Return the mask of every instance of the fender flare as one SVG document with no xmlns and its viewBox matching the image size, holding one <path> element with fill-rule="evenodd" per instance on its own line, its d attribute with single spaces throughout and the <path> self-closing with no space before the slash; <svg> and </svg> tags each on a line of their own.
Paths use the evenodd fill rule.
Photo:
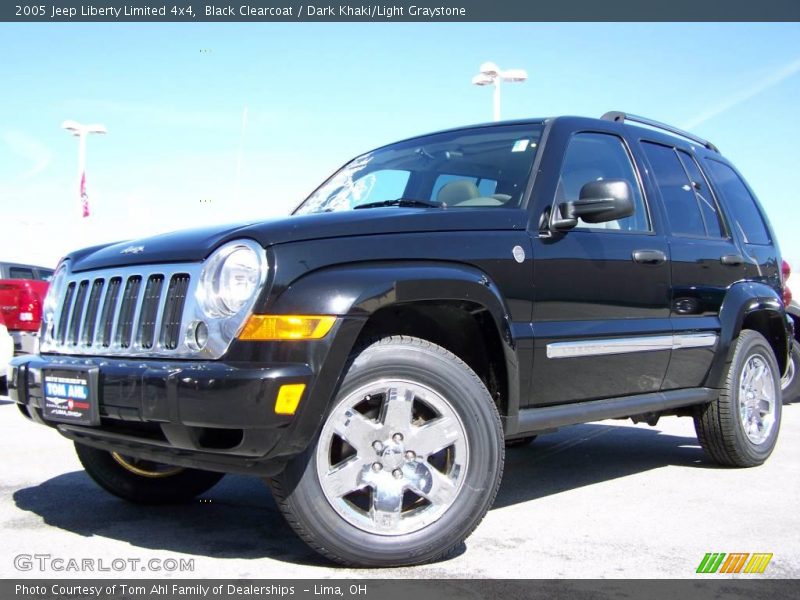
<svg viewBox="0 0 800 600">
<path fill-rule="evenodd" d="M 764 313 L 767 318 L 779 320 L 782 325 L 779 329 L 781 338 L 776 340 L 783 348 L 775 353 L 780 369 L 785 369 L 792 330 L 780 296 L 770 285 L 756 282 L 739 282 L 732 285 L 727 291 L 719 313 L 720 331 L 714 358 L 706 380 L 706 386 L 714 388 L 723 388 L 727 364 L 732 360 L 736 341 L 746 320 L 757 313 Z"/>
<path fill-rule="evenodd" d="M 463 301 L 475 304 L 490 314 L 502 344 L 507 377 L 507 412 L 517 414 L 519 403 L 519 362 L 511 326 L 509 309 L 499 289 L 483 271 L 470 265 L 440 261 L 381 261 L 332 266 L 308 273 L 291 283 L 274 301 L 269 309 L 272 314 L 304 314 L 335 315 L 341 318 L 329 335 L 327 356 L 322 361 L 301 410 L 274 451 L 280 456 L 296 454 L 304 449 L 319 429 L 345 373 L 347 362 L 360 334 L 371 315 L 380 309 L 395 305 L 426 301 Z"/>
</svg>

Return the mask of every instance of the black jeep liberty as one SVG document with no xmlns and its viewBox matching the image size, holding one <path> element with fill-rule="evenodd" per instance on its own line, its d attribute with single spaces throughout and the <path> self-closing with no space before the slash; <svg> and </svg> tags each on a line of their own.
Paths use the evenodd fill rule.
<svg viewBox="0 0 800 600">
<path fill-rule="evenodd" d="M 290 525 L 316 550 L 339 563 L 368 566 L 409 565 L 446 557 L 474 530 L 493 502 L 503 471 L 504 447 L 566 425 L 611 418 L 630 418 L 652 424 L 664 415 L 692 416 L 701 444 L 713 462 L 745 468 L 765 462 L 775 446 L 781 419 L 781 376 L 786 367 L 791 329 L 782 301 L 781 256 L 766 217 L 744 179 L 710 142 L 660 123 L 621 113 L 609 113 L 601 119 L 567 117 L 499 123 L 449 130 L 388 145 L 350 161 L 315 191 L 288 218 L 173 233 L 73 252 L 61 261 L 45 302 L 40 354 L 15 358 L 9 370 L 10 393 L 25 416 L 71 439 L 88 474 L 107 491 L 139 504 L 186 501 L 210 489 L 227 471 L 265 477 Z"/>
</svg>

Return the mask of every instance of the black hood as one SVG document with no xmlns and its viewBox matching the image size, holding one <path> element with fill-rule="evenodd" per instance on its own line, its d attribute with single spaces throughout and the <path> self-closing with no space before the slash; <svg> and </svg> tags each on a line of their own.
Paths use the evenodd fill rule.
<svg viewBox="0 0 800 600">
<path fill-rule="evenodd" d="M 72 261 L 72 271 L 78 271 L 141 264 L 188 262 L 198 262 L 204 259 L 217 247 L 233 239 L 249 238 L 259 242 L 262 246 L 316 239 L 380 234 L 449 231 L 503 230 L 524 229 L 527 223 L 527 212 L 519 209 L 409 209 L 391 207 L 283 217 L 264 221 L 232 224 L 177 231 L 145 238 L 120 242 L 76 251 L 69 255 Z"/>
</svg>

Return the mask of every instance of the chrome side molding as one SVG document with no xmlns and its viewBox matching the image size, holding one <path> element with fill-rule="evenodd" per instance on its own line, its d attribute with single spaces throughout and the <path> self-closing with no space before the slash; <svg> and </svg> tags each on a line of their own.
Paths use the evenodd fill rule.
<svg viewBox="0 0 800 600">
<path fill-rule="evenodd" d="M 686 333 L 680 334 L 603 339 L 548 343 L 546 349 L 546 357 L 555 359 L 620 354 L 653 351 L 673 350 L 691 348 L 711 347 L 716 344 L 718 337 L 715 333 Z"/>
</svg>

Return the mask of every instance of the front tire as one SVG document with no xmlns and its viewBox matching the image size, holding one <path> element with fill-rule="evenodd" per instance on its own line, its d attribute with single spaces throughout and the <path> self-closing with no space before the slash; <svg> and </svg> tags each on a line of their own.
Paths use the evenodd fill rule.
<svg viewBox="0 0 800 600">
<path fill-rule="evenodd" d="M 744 329 L 739 336 L 733 358 L 729 364 L 724 387 L 718 399 L 697 408 L 694 418 L 695 428 L 701 445 L 709 456 L 720 465 L 738 467 L 750 467 L 762 464 L 771 455 L 777 440 L 781 418 L 781 397 L 780 372 L 772 349 L 767 341 L 759 332 Z"/>
<path fill-rule="evenodd" d="M 338 564 L 385 567 L 424 563 L 448 557 L 478 525 L 495 499 L 501 478 L 504 456 L 502 431 L 496 406 L 483 383 L 467 365 L 449 351 L 424 340 L 403 336 L 383 338 L 356 355 L 319 434 L 304 453 L 292 460 L 281 474 L 269 481 L 278 505 L 294 530 L 314 549 Z"/>
<path fill-rule="evenodd" d="M 166 465 L 150 461 L 141 460 L 95 448 L 82 444 L 75 443 L 75 449 L 81 463 L 90 477 L 99 485 L 112 494 L 133 503 L 148 505 L 154 505 L 184 503 L 209 490 L 223 478 L 225 474 Z"/>
</svg>

